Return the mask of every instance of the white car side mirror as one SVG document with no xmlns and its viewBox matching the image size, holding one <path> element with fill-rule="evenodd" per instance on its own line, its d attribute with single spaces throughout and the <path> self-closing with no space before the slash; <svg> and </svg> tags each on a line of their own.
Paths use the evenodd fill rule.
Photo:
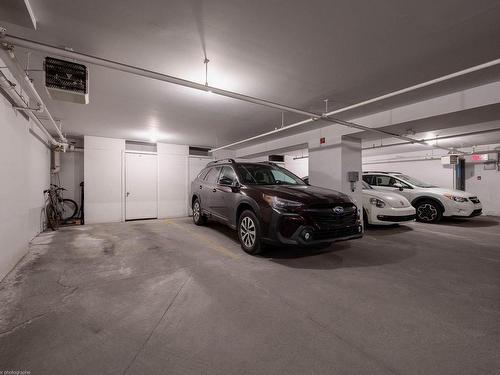
<svg viewBox="0 0 500 375">
<path fill-rule="evenodd" d="M 392 186 L 395 188 L 399 189 L 401 191 L 405 190 L 404 189 L 403 185 L 400 183 L 394 183 Z"/>
</svg>

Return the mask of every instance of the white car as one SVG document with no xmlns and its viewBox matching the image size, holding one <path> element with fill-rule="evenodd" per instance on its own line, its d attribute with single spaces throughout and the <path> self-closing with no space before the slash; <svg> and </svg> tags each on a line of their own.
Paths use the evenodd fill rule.
<svg viewBox="0 0 500 375">
<path fill-rule="evenodd" d="M 430 223 L 437 222 L 443 217 L 474 217 L 482 214 L 482 206 L 477 196 L 466 192 L 457 190 L 440 188 L 418 180 L 407 175 L 397 172 L 363 172 L 363 181 L 369 184 L 375 189 L 380 191 L 397 193 L 405 197 L 416 209 L 417 220 Z"/>
<path fill-rule="evenodd" d="M 416 216 L 416 210 L 405 197 L 395 193 L 378 191 L 373 189 L 370 185 L 363 181 L 362 180 L 363 196 L 363 210 L 365 220 L 365 224 L 386 225 L 395 224 L 403 222 L 414 221 Z"/>
</svg>

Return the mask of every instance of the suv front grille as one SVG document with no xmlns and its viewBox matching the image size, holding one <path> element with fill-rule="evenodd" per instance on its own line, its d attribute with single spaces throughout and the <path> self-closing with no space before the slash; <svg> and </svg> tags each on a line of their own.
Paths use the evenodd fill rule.
<svg viewBox="0 0 500 375">
<path fill-rule="evenodd" d="M 478 204 L 476 203 L 480 203 L 480 200 L 476 197 L 469 197 L 469 200 L 473 203 Z"/>
<path fill-rule="evenodd" d="M 351 226 L 356 225 L 357 219 L 357 208 L 353 205 L 332 205 L 328 207 L 311 209 L 307 210 L 315 226 L 321 231 L 328 231 L 340 229 Z M 340 206 L 345 210 L 341 213 L 337 213 L 333 210 Z"/>
</svg>

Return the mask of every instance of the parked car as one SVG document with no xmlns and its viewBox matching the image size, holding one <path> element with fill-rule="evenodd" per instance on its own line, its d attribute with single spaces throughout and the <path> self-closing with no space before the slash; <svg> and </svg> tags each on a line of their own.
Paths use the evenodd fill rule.
<svg viewBox="0 0 500 375">
<path fill-rule="evenodd" d="M 482 214 L 482 206 L 478 197 L 464 191 L 440 188 L 399 172 L 376 172 L 363 172 L 363 180 L 370 185 L 376 190 L 394 192 L 400 194 L 409 200 L 416 209 L 417 220 L 424 222 L 433 223 L 438 222 L 443 216 L 448 217 L 474 217 Z"/>
<path fill-rule="evenodd" d="M 416 210 L 404 196 L 395 193 L 375 190 L 370 185 L 363 181 L 362 180 L 363 210 L 365 224 L 384 225 L 396 224 L 403 222 L 414 221 L 416 217 Z"/>
<path fill-rule="evenodd" d="M 362 237 L 362 226 L 360 222 L 360 212 L 350 197 L 337 191 L 309 186 L 289 171 L 273 163 L 241 163 L 229 159 L 210 163 L 200 173 L 191 184 L 191 200 L 193 212 L 193 220 L 196 225 L 205 224 L 209 218 L 226 224 L 237 231 L 243 250 L 251 254 L 256 254 L 260 252 L 264 243 L 274 243 L 294 245 L 308 245 L 353 239 Z"/>
</svg>

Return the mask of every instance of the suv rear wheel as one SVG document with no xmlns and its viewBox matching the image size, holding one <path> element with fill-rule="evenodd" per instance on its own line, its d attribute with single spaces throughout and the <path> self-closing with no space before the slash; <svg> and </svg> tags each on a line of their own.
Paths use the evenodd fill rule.
<svg viewBox="0 0 500 375">
<path fill-rule="evenodd" d="M 195 199 L 195 200 L 192 207 L 193 213 L 193 220 L 194 224 L 199 226 L 201 225 L 205 225 L 207 221 L 207 217 L 202 214 L 201 207 L 200 203 L 198 199 Z"/>
<path fill-rule="evenodd" d="M 238 226 L 238 235 L 242 249 L 249 254 L 254 255 L 258 254 L 262 251 L 262 247 L 260 239 L 261 237 L 261 231 L 260 227 L 259 222 L 256 216 L 253 212 L 249 210 L 245 210 L 239 217 Z"/>
<path fill-rule="evenodd" d="M 417 220 L 423 222 L 431 223 L 435 223 L 439 221 L 442 217 L 442 210 L 440 206 L 435 202 L 431 200 L 425 200 L 418 203 L 416 207 L 416 212 Z"/>
</svg>

